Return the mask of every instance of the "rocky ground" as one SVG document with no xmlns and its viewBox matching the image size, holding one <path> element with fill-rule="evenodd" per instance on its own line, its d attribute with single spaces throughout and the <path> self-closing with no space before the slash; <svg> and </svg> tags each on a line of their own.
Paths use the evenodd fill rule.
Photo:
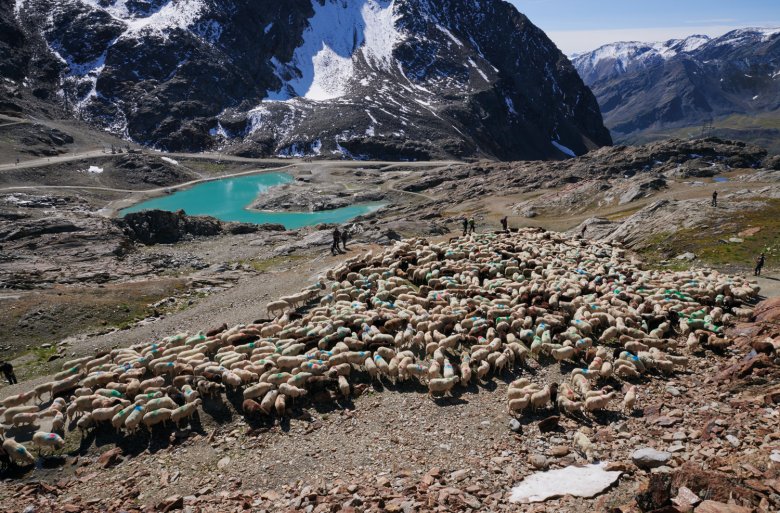
<svg viewBox="0 0 780 513">
<path fill-rule="evenodd" d="M 735 324 L 726 335 L 734 340 L 726 351 L 705 351 L 691 358 L 685 370 L 671 377 L 652 373 L 642 379 L 635 410 L 568 416 L 551 409 L 523 415 L 515 425 L 506 412 L 506 384 L 519 375 L 533 375 L 535 380 L 558 381 L 571 367 L 544 360 L 530 360 L 515 372 L 501 373 L 444 399 L 426 399 L 424 389 L 403 385 L 355 386 L 354 397 L 334 403 L 294 405 L 289 418 L 255 420 L 237 415 L 234 409 L 241 396 L 204 402 L 203 413 L 185 430 L 165 428 L 128 438 L 116 435 L 110 428 L 99 428 L 80 441 L 71 439 L 64 455 L 41 460 L 41 467 L 31 473 L 8 472 L 3 501 L 14 511 L 229 511 L 245 509 L 261 511 L 481 511 L 572 511 L 585 509 L 597 511 L 775 511 L 780 503 L 779 476 L 780 433 L 777 429 L 780 367 L 776 354 L 778 310 L 777 300 L 757 306 L 753 322 Z M 536 473 L 595 461 L 621 476 L 618 482 L 590 499 L 555 497 L 534 506 L 509 503 L 511 486 Z M 584 434 L 594 445 L 592 453 L 575 440 L 576 433 Z M 123 341 L 127 344 L 150 339 L 130 331 Z"/>
<path fill-rule="evenodd" d="M 250 424 L 227 404 L 212 403 L 197 425 L 183 431 L 160 431 L 126 445 L 105 429 L 27 473 L 6 471 L 0 497 L 10 511 L 173 510 L 203 511 L 264 510 L 516 511 L 643 510 L 685 511 L 684 497 L 699 503 L 697 511 L 775 511 L 780 507 L 777 356 L 759 342 L 777 336 L 777 317 L 735 327 L 736 345 L 724 354 L 707 353 L 671 380 L 656 375 L 643 384 L 636 414 L 612 413 L 587 420 L 562 417 L 553 432 L 540 432 L 539 423 L 553 411 L 525 417 L 518 433 L 509 430 L 505 399 L 506 386 L 515 376 L 510 372 L 444 400 L 430 401 L 417 388 L 366 388 L 350 401 L 326 408 L 296 407 L 289 421 Z M 0 303 L 9 315 L 0 319 L 3 357 L 13 357 L 24 387 L 41 382 L 63 359 L 150 340 L 197 327 L 262 319 L 266 302 L 301 288 L 345 257 L 329 255 L 330 225 L 292 231 L 260 230 L 173 215 L 143 219 L 132 229 L 104 215 L 139 195 L 128 190 L 151 191 L 202 178 L 286 164 L 177 158 L 177 165 L 151 156 L 117 156 L 0 173 Z M 758 249 L 770 250 L 767 271 L 772 278 L 778 206 L 777 163 L 758 148 L 719 141 L 692 141 L 600 150 L 580 159 L 556 163 L 439 163 L 421 164 L 296 162 L 286 170 L 298 179 L 294 187 L 273 192 L 265 206 L 277 209 L 302 199 L 308 186 L 324 192 L 307 199 L 312 208 L 368 192 L 388 202 L 386 209 L 355 221 L 352 255 L 417 234 L 445 240 L 458 234 L 463 216 L 475 216 L 479 231 L 495 230 L 498 217 L 510 213 L 510 226 L 532 225 L 579 232 L 585 223 L 587 237 L 621 240 L 660 267 L 714 265 L 745 273 Z M 600 459 L 623 474 L 616 485 L 594 499 L 562 498 L 524 507 L 508 504 L 509 488 L 534 472 L 586 462 L 573 443 L 573 433 L 580 428 L 596 443 Z M 664 452 L 655 471 L 633 461 L 632 453 L 645 446 Z M 719 208 L 708 206 L 712 190 L 721 191 Z M 16 392 L 19 387 L 2 387 L 0 398 Z M 91 164 L 104 168 L 104 173 L 88 173 Z"/>
</svg>

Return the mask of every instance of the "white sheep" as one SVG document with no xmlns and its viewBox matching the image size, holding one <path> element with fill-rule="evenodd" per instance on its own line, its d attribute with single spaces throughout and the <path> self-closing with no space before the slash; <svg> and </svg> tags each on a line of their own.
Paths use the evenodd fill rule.
<svg viewBox="0 0 780 513">
<path fill-rule="evenodd" d="M 32 441 L 33 445 L 39 448 L 39 451 L 44 448 L 49 448 L 54 450 L 58 450 L 63 448 L 65 444 L 64 440 L 57 434 L 52 432 L 46 432 L 38 431 L 33 434 Z"/>
</svg>

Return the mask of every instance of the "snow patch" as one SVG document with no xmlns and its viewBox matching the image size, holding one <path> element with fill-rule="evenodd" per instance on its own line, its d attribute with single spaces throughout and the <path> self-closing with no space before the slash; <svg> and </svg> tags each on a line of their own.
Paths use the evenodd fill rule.
<svg viewBox="0 0 780 513">
<path fill-rule="evenodd" d="M 479 73 L 486 82 L 490 82 L 487 76 L 471 58 L 468 58 L 468 61 L 471 66 Z"/>
<path fill-rule="evenodd" d="M 510 502 L 517 503 L 526 503 L 541 502 L 550 498 L 568 495 L 587 498 L 592 498 L 610 487 L 621 475 L 621 471 L 606 471 L 604 463 L 587 465 L 582 467 L 571 466 L 559 469 L 534 474 L 527 477 L 518 485 L 512 488 Z"/>
<path fill-rule="evenodd" d="M 439 24 L 438 23 L 435 27 L 449 37 L 455 44 L 462 47 L 463 43 L 458 39 L 446 28 Z"/>
<path fill-rule="evenodd" d="M 161 160 L 171 164 L 174 165 L 178 165 L 179 163 L 179 162 L 171 158 L 163 156 L 162 158 L 161 156 Z"/>
<path fill-rule="evenodd" d="M 354 61 L 360 54 L 370 65 L 387 70 L 392 62 L 392 51 L 401 36 L 395 26 L 394 0 L 326 0 L 322 3 L 313 1 L 314 15 L 309 20 L 309 27 L 303 32 L 303 43 L 296 49 L 290 63 L 273 62 L 277 74 L 284 84 L 280 90 L 269 94 L 266 100 L 283 101 L 296 97 L 302 97 L 315 101 L 326 101 L 344 96 L 355 74 Z"/>
<path fill-rule="evenodd" d="M 177 28 L 185 29 L 191 26 L 200 16 L 206 4 L 203 0 L 169 0 L 157 10 L 146 13 L 132 12 L 128 5 L 130 0 L 118 0 L 112 3 L 104 2 L 100 0 L 79 0 L 84 4 L 107 13 L 114 18 L 124 23 L 128 27 L 122 37 L 143 32 L 152 32 L 164 35 L 171 30 Z"/>
<path fill-rule="evenodd" d="M 87 173 L 94 174 L 99 174 L 103 173 L 104 169 L 100 167 L 96 166 L 89 166 L 86 170 Z"/>
<path fill-rule="evenodd" d="M 576 153 L 567 147 L 563 145 L 559 142 L 554 140 L 551 140 L 552 145 L 556 147 L 559 150 L 568 156 L 573 157 L 577 157 Z"/>
</svg>

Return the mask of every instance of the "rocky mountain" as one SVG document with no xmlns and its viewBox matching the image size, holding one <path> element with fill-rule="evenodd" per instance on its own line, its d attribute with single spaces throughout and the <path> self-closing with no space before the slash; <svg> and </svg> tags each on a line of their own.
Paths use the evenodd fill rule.
<svg viewBox="0 0 780 513">
<path fill-rule="evenodd" d="M 760 143 L 777 139 L 780 132 L 775 120 L 780 106 L 780 29 L 743 29 L 730 32 L 718 38 L 696 35 L 684 39 L 655 43 L 623 42 L 606 45 L 591 52 L 574 56 L 572 61 L 583 79 L 596 94 L 606 123 L 618 142 L 633 142 L 658 134 L 667 135 L 675 129 L 692 128 L 700 131 L 702 125 L 712 123 L 718 135 L 750 139 Z M 679 131 L 672 135 L 686 135 Z"/>
<path fill-rule="evenodd" d="M 303 156 L 420 159 L 436 157 L 561 158 L 612 143 L 594 97 L 568 60 L 542 32 L 507 2 L 496 0 L 85 0 L 0 0 L 4 4 L 0 52 L 4 57 L 0 72 L 19 89 L 33 92 L 38 99 L 59 104 L 83 120 L 143 144 L 170 150 L 221 149 L 246 156 Z"/>
</svg>

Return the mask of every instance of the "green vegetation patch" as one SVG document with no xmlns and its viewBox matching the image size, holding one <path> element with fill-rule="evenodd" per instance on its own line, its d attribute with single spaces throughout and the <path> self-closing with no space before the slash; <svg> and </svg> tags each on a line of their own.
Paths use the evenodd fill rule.
<svg viewBox="0 0 780 513">
<path fill-rule="evenodd" d="M 286 264 L 291 264 L 304 258 L 302 255 L 289 255 L 285 256 L 278 256 L 259 260 L 251 259 L 246 261 L 242 261 L 241 263 L 250 265 L 255 271 L 263 273 L 264 272 L 268 272 L 272 269 L 282 266 Z"/>
<path fill-rule="evenodd" d="M 764 251 L 769 265 L 780 256 L 780 199 L 767 199 L 765 208 L 746 211 L 737 217 L 727 220 L 713 218 L 706 225 L 694 228 L 678 230 L 674 233 L 661 233 L 646 242 L 640 251 L 649 263 L 657 263 L 687 252 L 692 252 L 704 263 L 716 266 L 730 265 L 745 268 L 751 268 L 757 256 Z M 682 268 L 689 268 L 691 264 L 681 261 Z M 732 238 L 742 239 L 742 242 L 728 242 Z"/>
</svg>

